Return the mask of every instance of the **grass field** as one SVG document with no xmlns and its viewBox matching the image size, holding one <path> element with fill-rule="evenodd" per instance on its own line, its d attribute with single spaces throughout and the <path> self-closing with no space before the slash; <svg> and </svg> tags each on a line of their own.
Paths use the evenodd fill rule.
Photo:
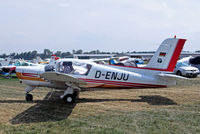
<svg viewBox="0 0 200 134">
<path fill-rule="evenodd" d="M 34 102 L 26 102 L 24 98 L 24 91 L 25 85 L 19 83 L 18 79 L 6 79 L 0 78 L 0 133 L 14 133 L 21 134 L 26 133 L 34 134 L 38 133 L 77 134 L 92 134 L 96 133 L 103 134 L 132 134 L 136 133 L 143 134 L 169 134 L 167 133 L 176 134 L 195 134 L 200 133 L 200 78 L 196 78 L 189 81 L 179 82 L 176 87 L 160 88 L 136 89 L 130 89 L 102 91 L 86 91 L 80 93 L 80 99 L 74 104 L 64 104 L 66 103 L 58 98 L 63 92 L 52 90 L 54 89 L 42 88 L 38 88 L 32 92 L 34 98 Z"/>
</svg>

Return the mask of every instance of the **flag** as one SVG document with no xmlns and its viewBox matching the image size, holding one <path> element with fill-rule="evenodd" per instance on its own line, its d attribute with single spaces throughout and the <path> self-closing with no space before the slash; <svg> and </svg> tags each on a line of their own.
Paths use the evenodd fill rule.
<svg viewBox="0 0 200 134">
<path fill-rule="evenodd" d="M 160 52 L 159 56 L 165 57 L 166 53 L 164 52 Z"/>
</svg>

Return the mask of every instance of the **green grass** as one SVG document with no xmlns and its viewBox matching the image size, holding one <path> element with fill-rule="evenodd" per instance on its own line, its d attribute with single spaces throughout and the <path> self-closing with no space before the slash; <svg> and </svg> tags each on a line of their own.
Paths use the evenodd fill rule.
<svg viewBox="0 0 200 134">
<path fill-rule="evenodd" d="M 13 81 L 19 81 L 18 78 L 5 78 L 2 76 L 0 76 L 0 83 L 8 82 Z"/>
<path fill-rule="evenodd" d="M 200 103 L 199 104 L 193 105 L 181 106 L 182 110 L 178 109 L 169 109 L 155 110 L 134 112 L 112 111 L 108 111 L 104 114 L 98 114 L 94 116 L 89 116 L 80 118 L 76 118 L 64 119 L 60 121 L 50 122 L 43 122 L 26 124 L 14 125 L 8 125 L 0 124 L 0 128 L 2 132 L 9 133 L 16 133 L 23 134 L 28 133 L 32 134 L 37 133 L 58 133 L 62 134 L 69 133 L 77 134 L 81 133 L 86 134 L 92 134 L 96 133 L 101 134 L 124 134 L 128 133 L 132 134 L 134 133 L 151 134 L 161 134 L 159 133 L 166 134 L 171 133 L 178 134 L 176 133 L 185 134 L 195 134 L 200 133 L 200 129 L 199 125 L 200 119 L 200 115 L 199 111 Z M 190 111 L 185 110 L 183 109 L 190 109 Z M 198 109 L 195 108 L 198 107 Z"/>
<path fill-rule="evenodd" d="M 193 102 L 181 104 L 181 101 L 169 106 L 168 103 L 161 103 L 164 105 L 152 105 L 142 101 L 126 102 L 131 104 L 129 109 L 121 109 L 126 101 L 106 101 L 86 101 L 80 100 L 75 104 L 66 104 L 61 100 L 57 99 L 62 92 L 58 91 L 49 92 L 45 87 L 34 91 L 33 93 L 35 98 L 36 98 L 34 102 L 27 103 L 24 99 L 24 85 L 19 83 L 18 79 L 6 79 L 0 78 L 0 109 L 9 111 L 8 118 L 8 122 L 0 122 L 0 133 L 15 134 L 55 134 L 102 134 L 177 134 L 196 134 L 200 133 L 200 99 Z M 134 105 L 141 106 L 146 108 L 139 110 L 134 110 L 130 107 Z M 118 105 L 119 109 L 109 108 L 109 103 Z M 141 94 L 152 94 L 151 90 L 142 90 Z M 91 97 L 92 92 L 84 92 L 82 96 Z M 179 88 L 176 90 L 183 92 L 183 87 Z M 131 89 L 130 94 L 136 93 L 137 92 Z M 105 90 L 104 96 L 109 96 Z M 5 112 L 1 112 L 0 114 L 8 115 Z M 3 89 L 7 84 L 8 89 Z M 15 86 L 17 90 L 13 90 Z M 173 91 L 169 89 L 169 93 Z M 185 91 L 183 95 L 187 95 Z M 193 92 L 192 87 L 190 87 L 192 92 Z M 194 87 L 198 86 L 196 83 Z M 96 113 L 89 113 L 93 111 Z M 154 92 L 160 92 L 155 90 Z M 100 93 L 104 94 L 104 91 Z"/>
</svg>

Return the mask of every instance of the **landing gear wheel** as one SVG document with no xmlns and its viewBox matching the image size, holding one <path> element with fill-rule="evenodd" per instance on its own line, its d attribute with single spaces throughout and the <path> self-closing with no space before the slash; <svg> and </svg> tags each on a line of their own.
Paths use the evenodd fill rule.
<svg viewBox="0 0 200 134">
<path fill-rule="evenodd" d="M 74 98 L 73 94 L 69 94 L 67 95 L 63 98 L 66 103 L 74 103 L 75 101 L 75 96 Z"/>
<path fill-rule="evenodd" d="M 26 94 L 26 101 L 32 101 L 33 100 L 33 96 L 30 94 Z"/>
</svg>

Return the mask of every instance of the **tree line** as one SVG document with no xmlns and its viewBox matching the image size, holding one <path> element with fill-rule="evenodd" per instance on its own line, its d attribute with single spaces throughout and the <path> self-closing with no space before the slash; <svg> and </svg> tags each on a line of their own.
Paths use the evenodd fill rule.
<svg viewBox="0 0 200 134">
<path fill-rule="evenodd" d="M 1 55 L 0 54 L 0 58 L 13 57 L 11 58 L 17 59 L 21 59 L 30 60 L 34 59 L 38 56 L 43 59 L 48 58 L 50 58 L 53 54 L 57 56 L 62 58 L 73 57 L 73 54 L 120 54 L 117 52 L 102 52 L 98 50 L 94 50 L 89 52 L 82 52 L 84 51 L 80 49 L 78 50 L 74 50 L 71 52 L 64 52 L 58 51 L 54 53 L 48 49 L 44 49 L 43 53 L 38 53 L 36 50 L 32 51 L 25 52 L 19 53 L 15 53 L 5 54 L 5 53 Z"/>
</svg>

